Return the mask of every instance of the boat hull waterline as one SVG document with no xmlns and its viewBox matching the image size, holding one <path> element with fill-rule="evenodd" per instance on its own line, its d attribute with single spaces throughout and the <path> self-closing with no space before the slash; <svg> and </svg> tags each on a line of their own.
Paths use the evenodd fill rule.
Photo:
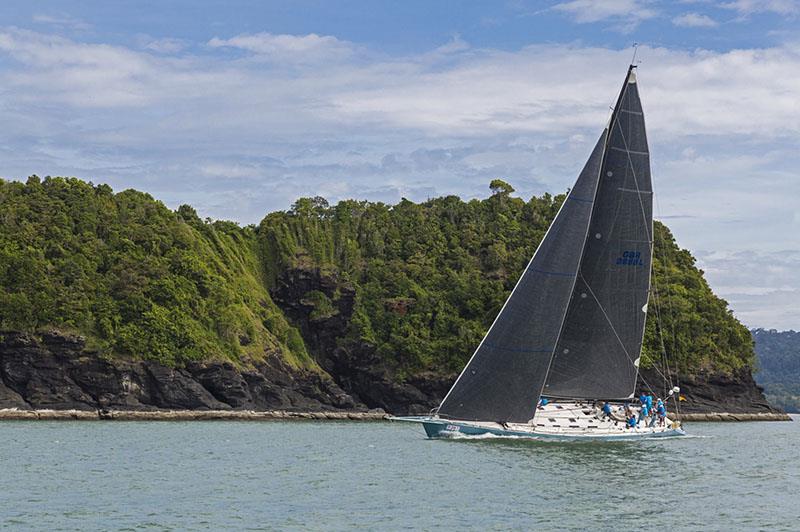
<svg viewBox="0 0 800 532">
<path fill-rule="evenodd" d="M 561 434 L 550 432 L 544 432 L 526 428 L 504 427 L 499 424 L 495 427 L 484 424 L 474 424 L 463 421 L 450 420 L 427 416 L 407 416 L 405 417 L 391 417 L 392 420 L 421 423 L 428 437 L 432 439 L 504 437 L 548 441 L 625 441 L 660 438 L 671 438 L 685 436 L 686 432 L 681 428 L 661 428 L 657 429 L 643 428 L 633 428 L 619 434 L 586 433 L 580 434 Z"/>
</svg>

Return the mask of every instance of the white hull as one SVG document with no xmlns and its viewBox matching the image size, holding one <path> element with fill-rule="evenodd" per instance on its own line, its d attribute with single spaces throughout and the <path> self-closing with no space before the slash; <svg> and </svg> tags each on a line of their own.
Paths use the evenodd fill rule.
<svg viewBox="0 0 800 532">
<path fill-rule="evenodd" d="M 527 423 L 506 423 L 452 420 L 434 416 L 411 418 L 394 418 L 399 420 L 419 422 L 423 423 L 429 436 L 434 438 L 451 437 L 490 436 L 507 436 L 537 439 L 574 440 L 631 440 L 649 438 L 680 436 L 685 434 L 680 425 L 665 417 L 663 424 L 657 422 L 650 427 L 650 417 L 634 427 L 628 427 L 623 418 L 619 405 L 615 405 L 612 417 L 605 416 L 599 409 L 587 403 L 551 403 L 538 409 L 533 420 Z M 640 408 L 632 408 L 638 417 Z"/>
</svg>

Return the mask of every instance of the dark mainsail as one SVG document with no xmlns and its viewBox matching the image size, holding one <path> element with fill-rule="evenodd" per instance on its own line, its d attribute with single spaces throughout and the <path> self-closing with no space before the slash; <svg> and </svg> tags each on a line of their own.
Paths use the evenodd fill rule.
<svg viewBox="0 0 800 532">
<path fill-rule="evenodd" d="M 635 75 L 631 67 L 612 116 L 598 187 L 586 242 L 577 277 L 543 392 L 547 397 L 611 399 L 623 399 L 632 396 L 635 386 L 645 322 L 650 280 L 652 249 L 652 191 L 648 148 L 643 115 Z"/>
<path fill-rule="evenodd" d="M 475 421 L 528 422 L 533 416 L 558 337 L 575 280 L 596 193 L 606 136 L 605 131 L 598 141 L 584 168 L 534 255 L 486 336 L 438 409 L 439 415 L 454 419 Z"/>
</svg>

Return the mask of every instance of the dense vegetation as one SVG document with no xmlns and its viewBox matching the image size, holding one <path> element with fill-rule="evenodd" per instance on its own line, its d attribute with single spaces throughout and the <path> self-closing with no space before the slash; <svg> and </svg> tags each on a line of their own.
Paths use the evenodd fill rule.
<svg viewBox="0 0 800 532">
<path fill-rule="evenodd" d="M 789 412 L 800 412 L 800 332 L 754 329 L 752 333 L 758 358 L 758 370 L 755 376 L 758 383 L 765 388 L 765 394 L 772 404 L 782 408 Z"/>
<path fill-rule="evenodd" d="M 192 208 L 184 205 L 175 213 L 145 193 L 129 190 L 116 194 L 106 185 L 94 186 L 76 179 L 47 178 L 42 181 L 34 175 L 26 183 L 0 182 L 0 326 L 5 329 L 35 330 L 51 326 L 84 333 L 102 353 L 140 356 L 171 364 L 212 357 L 239 359 L 248 355 L 261 357 L 266 349 L 280 349 L 291 362 L 302 363 L 308 361 L 301 338 L 272 303 L 262 281 L 260 265 L 256 257 L 254 227 L 241 228 L 229 222 L 202 222 Z"/>
<path fill-rule="evenodd" d="M 452 195 L 417 204 L 404 199 L 396 205 L 349 200 L 331 206 L 322 198 L 300 198 L 290 211 L 269 213 L 257 227 L 201 219 L 186 205 L 173 212 L 146 194 L 130 190 L 114 194 L 107 185 L 96 186 L 74 179 L 32 177 L 26 184 L 0 181 L 0 327 L 7 329 L 65 328 L 83 333 L 107 356 L 137 356 L 174 364 L 205 358 L 225 358 L 241 363 L 261 357 L 266 350 L 279 351 L 293 363 L 313 367 L 301 337 L 271 300 L 269 290 L 287 268 L 317 268 L 334 273 L 357 290 L 354 316 L 340 342 L 369 343 L 400 376 L 424 370 L 455 371 L 462 366 L 490 324 L 564 199 L 563 195 L 534 197 L 527 201 L 512 196 L 512 187 L 494 180 L 490 198 L 465 202 Z M 683 371 L 711 370 L 728 372 L 754 362 L 750 333 L 732 316 L 725 301 L 714 296 L 688 252 L 677 247 L 666 226 L 656 224 L 655 290 L 646 333 L 645 364 L 660 360 L 663 349 Z M 317 319 L 333 313 L 335 301 L 315 290 L 304 298 L 314 304 Z"/>
<path fill-rule="evenodd" d="M 393 360 L 401 369 L 413 372 L 423 368 L 459 370 L 490 324 L 544 234 L 565 196 L 542 195 L 526 201 L 511 196 L 512 189 L 500 180 L 491 184 L 493 195 L 487 199 L 465 202 L 452 195 L 418 204 L 405 200 L 394 206 L 348 200 L 331 207 L 321 198 L 299 200 L 291 211 L 271 213 L 262 222 L 257 233 L 273 274 L 301 260 L 342 272 L 358 287 L 359 296 L 352 334 L 375 344 L 384 359 Z M 714 296 L 689 252 L 678 248 L 666 226 L 656 224 L 655 288 L 658 294 L 651 303 L 645 346 L 645 365 L 660 361 L 665 348 L 671 361 L 684 371 L 713 370 L 728 372 L 753 363 L 753 349 L 749 331 L 731 315 L 726 302 Z M 399 302 L 404 312 L 396 312 Z"/>
</svg>

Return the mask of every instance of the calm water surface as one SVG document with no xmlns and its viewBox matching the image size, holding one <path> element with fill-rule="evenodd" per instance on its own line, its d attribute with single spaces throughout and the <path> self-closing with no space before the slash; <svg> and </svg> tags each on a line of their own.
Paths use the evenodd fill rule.
<svg viewBox="0 0 800 532">
<path fill-rule="evenodd" d="M 800 464 L 798 453 L 800 418 L 793 423 L 689 424 L 690 438 L 631 443 L 540 443 L 515 440 L 427 441 L 420 426 L 393 423 L 321 422 L 0 422 L 0 527 L 11 529 L 74 530 L 115 529 L 231 529 L 242 530 L 449 529 L 461 527 L 480 529 L 690 529 L 695 530 L 758 529 L 799 530 L 800 522 Z"/>
</svg>

